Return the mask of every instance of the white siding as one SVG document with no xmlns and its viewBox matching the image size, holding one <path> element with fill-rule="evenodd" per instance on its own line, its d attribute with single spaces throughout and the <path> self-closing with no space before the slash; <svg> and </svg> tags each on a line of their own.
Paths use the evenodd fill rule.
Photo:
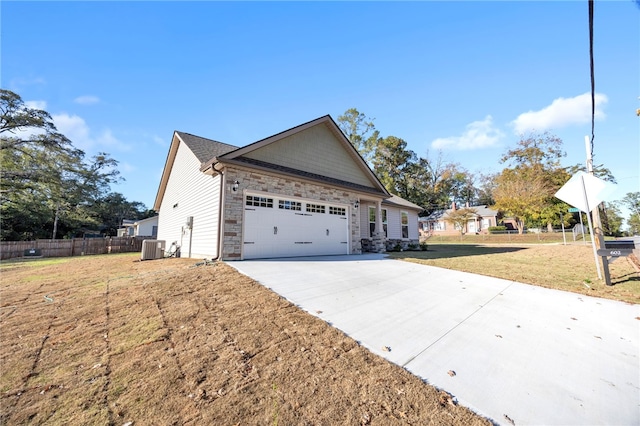
<svg viewBox="0 0 640 426">
<path fill-rule="evenodd" d="M 136 222 L 138 223 L 137 232 L 137 236 L 153 236 L 153 227 L 158 225 L 158 216 L 146 219 Z"/>
<path fill-rule="evenodd" d="M 220 175 L 209 176 L 199 171 L 200 163 L 193 153 L 183 144 L 179 144 L 174 162 L 159 212 L 158 240 L 166 240 L 167 250 L 174 240 L 181 248 L 181 257 L 189 257 L 189 243 L 191 238 L 191 258 L 217 258 L 218 250 L 219 199 L 220 181 Z M 193 229 L 189 231 L 186 225 L 188 216 L 193 216 Z"/>
<path fill-rule="evenodd" d="M 418 222 L 418 216 L 417 212 L 409 209 L 405 210 L 389 206 L 385 206 L 388 212 L 388 239 L 402 239 L 401 218 L 401 211 L 408 213 L 408 223 L 409 239 L 419 239 Z"/>
<path fill-rule="evenodd" d="M 359 207 L 360 227 L 360 238 L 370 238 L 369 217 L 369 207 L 375 207 L 374 203 L 361 202 Z"/>
</svg>

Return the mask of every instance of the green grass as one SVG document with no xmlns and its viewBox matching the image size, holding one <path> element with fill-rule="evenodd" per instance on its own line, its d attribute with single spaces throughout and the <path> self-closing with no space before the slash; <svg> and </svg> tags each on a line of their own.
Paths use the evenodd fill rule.
<svg viewBox="0 0 640 426">
<path fill-rule="evenodd" d="M 496 277 L 523 283 L 634 303 L 640 303 L 640 276 L 626 258 L 620 258 L 610 265 L 613 286 L 606 286 L 604 280 L 598 279 L 593 252 L 589 245 L 536 244 L 486 245 L 470 244 L 435 244 L 431 241 L 426 252 L 395 252 L 390 254 L 393 258 L 440 267 Z"/>
<path fill-rule="evenodd" d="M 63 258 L 52 258 L 30 259 L 21 259 L 23 258 L 5 260 L 0 262 L 0 269 L 8 268 L 25 267 L 40 267 L 69 262 L 74 258 L 65 257 Z"/>
</svg>

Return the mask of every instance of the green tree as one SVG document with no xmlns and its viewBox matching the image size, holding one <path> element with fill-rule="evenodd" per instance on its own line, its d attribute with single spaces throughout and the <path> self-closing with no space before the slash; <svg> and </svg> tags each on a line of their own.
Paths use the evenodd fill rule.
<svg viewBox="0 0 640 426">
<path fill-rule="evenodd" d="M 629 218 L 627 222 L 629 229 L 629 233 L 632 235 L 640 235 L 640 214 L 636 213 L 632 213 Z"/>
<path fill-rule="evenodd" d="M 605 202 L 601 220 L 602 220 L 602 224 L 604 235 L 618 237 L 622 235 L 621 227 L 622 229 L 623 219 L 620 210 L 616 203 Z"/>
<path fill-rule="evenodd" d="M 608 181 L 612 183 L 617 183 L 615 178 L 611 171 L 607 168 L 602 164 L 598 165 L 593 165 L 593 175 L 603 180 Z M 572 166 L 571 166 L 566 169 L 569 176 L 572 176 L 580 171 L 587 173 L 588 171 L 585 165 L 581 164 L 577 164 Z"/>
<path fill-rule="evenodd" d="M 373 120 L 368 118 L 365 114 L 361 113 L 355 108 L 350 108 L 342 115 L 338 116 L 337 123 L 342 132 L 344 133 L 354 147 L 368 164 L 371 165 L 375 152 L 377 143 L 380 138 L 379 133 L 375 128 Z"/>
<path fill-rule="evenodd" d="M 632 211 L 632 214 L 640 215 L 640 192 L 630 192 L 622 199 L 622 203 Z"/>
<path fill-rule="evenodd" d="M 155 216 L 155 211 L 151 210 L 147 210 L 143 203 L 135 201 L 131 202 L 126 199 L 122 193 L 112 192 L 97 199 L 93 204 L 92 208 L 100 222 L 99 228 L 102 233 L 113 236 L 117 234 L 117 229 L 120 228 L 124 219 L 139 220 L 144 219 L 148 217 Z"/>
<path fill-rule="evenodd" d="M 0 203 L 0 238 L 7 239 L 55 238 L 59 235 L 68 235 L 86 226 L 95 226 L 96 220 L 90 208 L 91 202 L 107 189 L 111 183 L 118 181 L 117 162 L 104 153 L 100 153 L 86 163 L 84 151 L 74 148 L 70 140 L 56 130 L 49 114 L 45 111 L 26 107 L 19 95 L 1 88 L 0 93 Z"/>
<path fill-rule="evenodd" d="M 560 223 L 560 214 L 566 206 L 552 195 L 568 180 L 567 171 L 560 165 L 560 159 L 566 155 L 562 150 L 562 141 L 558 137 L 545 133 L 541 135 L 531 135 L 519 141 L 516 148 L 508 150 L 500 160 L 504 163 L 509 163 L 511 167 L 504 169 L 496 179 L 496 186 L 493 195 L 496 202 L 495 207 L 514 217 L 516 221 L 519 233 L 522 233 L 526 222 L 546 222 L 548 227 L 552 228 L 554 222 Z"/>
<path fill-rule="evenodd" d="M 460 230 L 461 236 L 465 234 L 468 230 L 467 228 L 469 220 L 473 219 L 477 215 L 477 210 L 472 208 L 460 208 L 462 209 L 451 210 L 446 216 L 446 220 L 452 223 L 456 229 Z"/>
<path fill-rule="evenodd" d="M 379 140 L 373 160 L 374 171 L 380 180 L 390 193 L 398 195 L 404 198 L 408 196 L 410 191 L 410 187 L 416 183 L 411 178 L 417 171 L 415 166 L 417 159 L 414 152 L 406 149 L 407 145 L 406 141 L 394 136 L 389 136 Z"/>
<path fill-rule="evenodd" d="M 491 206 L 495 204 L 495 201 L 493 197 L 493 193 L 495 189 L 496 185 L 496 180 L 497 174 L 485 173 L 487 174 L 480 173 L 477 180 L 477 185 L 478 197 L 477 201 L 479 205 L 484 205 Z"/>
</svg>

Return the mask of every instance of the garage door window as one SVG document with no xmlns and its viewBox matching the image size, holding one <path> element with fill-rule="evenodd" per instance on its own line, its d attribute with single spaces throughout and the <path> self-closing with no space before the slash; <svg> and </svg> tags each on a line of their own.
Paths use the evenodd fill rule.
<svg viewBox="0 0 640 426">
<path fill-rule="evenodd" d="M 262 197 L 256 196 L 252 196 L 248 195 L 247 197 L 246 195 L 246 205 L 248 206 L 263 207 L 272 208 L 273 206 L 273 199 L 271 198 Z"/>
<path fill-rule="evenodd" d="M 334 215 L 346 216 L 346 209 L 342 207 L 336 207 L 330 206 L 329 209 L 329 214 Z"/>
<path fill-rule="evenodd" d="M 287 200 L 279 200 L 279 209 L 289 210 L 300 211 L 301 209 L 301 203 L 299 202 Z"/>
<path fill-rule="evenodd" d="M 307 204 L 306 207 L 306 212 L 313 213 L 320 213 L 324 214 L 325 212 L 325 207 L 324 205 L 312 204 Z"/>
</svg>

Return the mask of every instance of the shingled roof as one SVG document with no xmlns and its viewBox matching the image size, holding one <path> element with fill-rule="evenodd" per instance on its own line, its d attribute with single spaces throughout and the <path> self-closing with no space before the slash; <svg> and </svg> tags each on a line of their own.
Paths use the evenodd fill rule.
<svg viewBox="0 0 640 426">
<path fill-rule="evenodd" d="M 190 149 L 201 163 L 207 163 L 215 157 L 231 152 L 239 148 L 235 146 L 228 144 L 190 134 L 189 133 L 176 131 L 176 133 L 180 138 Z"/>
</svg>

